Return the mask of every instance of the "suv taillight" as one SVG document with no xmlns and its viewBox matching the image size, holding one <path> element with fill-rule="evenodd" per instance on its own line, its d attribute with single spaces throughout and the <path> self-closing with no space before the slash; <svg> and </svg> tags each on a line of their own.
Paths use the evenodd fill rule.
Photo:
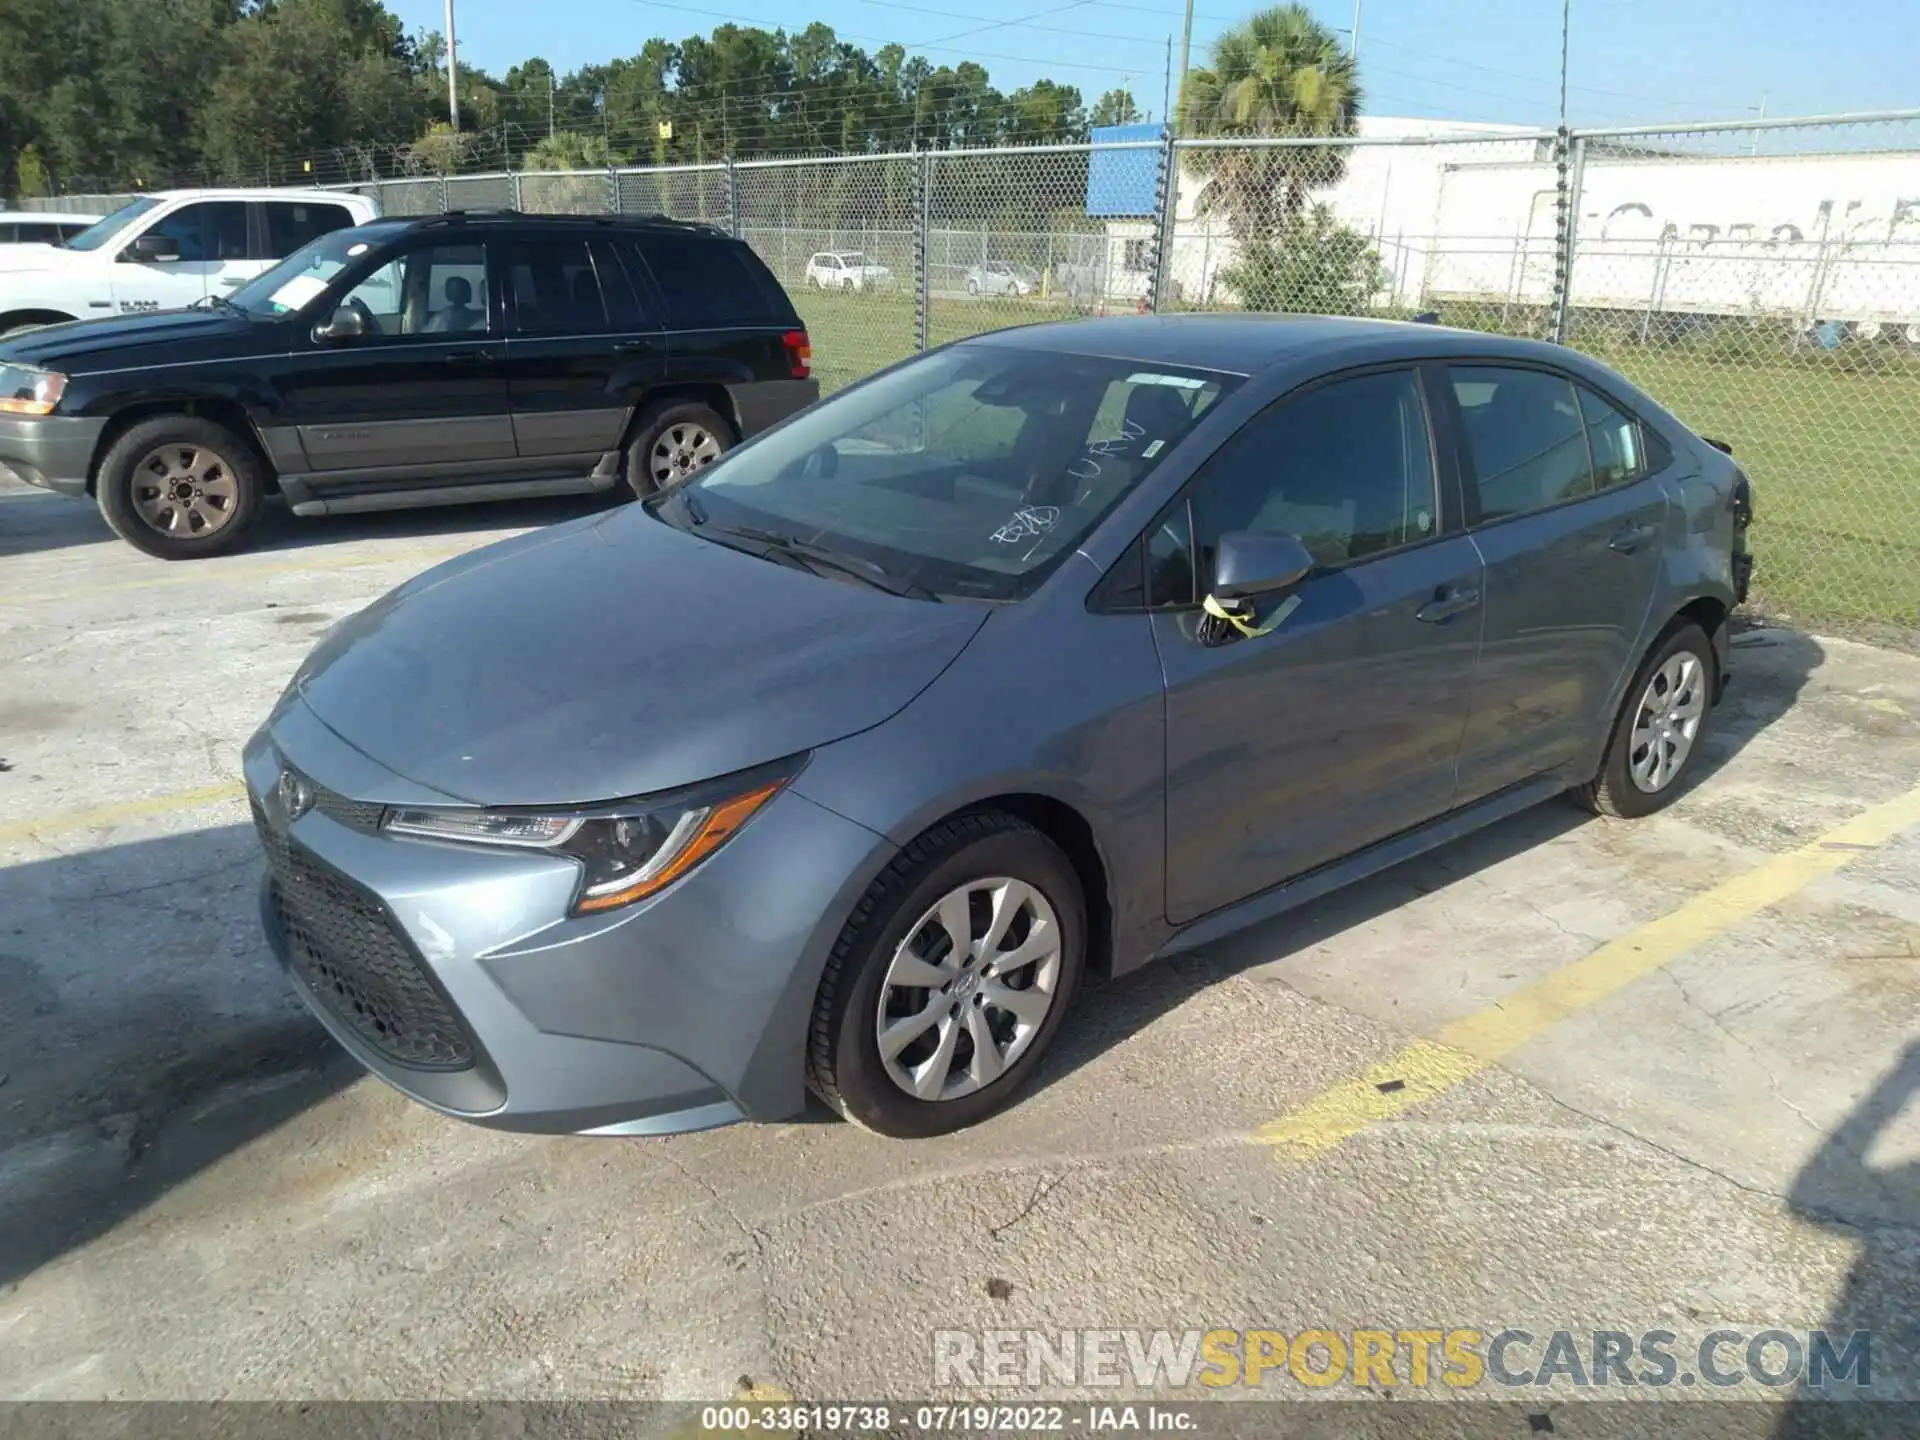
<svg viewBox="0 0 1920 1440">
<path fill-rule="evenodd" d="M 810 364 L 812 352 L 808 334 L 803 330 L 789 331 L 782 337 L 792 377 L 796 379 L 810 378 Z"/>
</svg>

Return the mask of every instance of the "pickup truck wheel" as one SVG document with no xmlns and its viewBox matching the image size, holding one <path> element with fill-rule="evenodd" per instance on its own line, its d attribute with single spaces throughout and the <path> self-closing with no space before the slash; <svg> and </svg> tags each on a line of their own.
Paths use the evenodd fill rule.
<svg viewBox="0 0 1920 1440">
<path fill-rule="evenodd" d="M 1708 724 L 1716 682 L 1714 648 L 1705 633 L 1696 624 L 1684 623 L 1671 630 L 1648 656 L 1628 689 L 1600 770 L 1595 779 L 1575 792 L 1577 799 L 1598 813 L 1617 818 L 1638 818 L 1664 808 L 1686 788 L 1684 782 L 1697 761 Z"/>
<path fill-rule="evenodd" d="M 115 441 L 102 461 L 96 479 L 96 500 L 105 519 L 117 535 L 138 549 L 164 560 L 199 558 L 231 550 L 241 543 L 256 518 L 264 485 L 263 465 L 248 442 L 224 425 L 198 416 L 159 416 L 133 425 Z"/>
<path fill-rule="evenodd" d="M 688 400 L 664 400 L 646 408 L 638 418 L 627 456 L 627 480 L 636 497 L 643 498 L 674 487 L 720 458 L 736 442 L 731 426 L 709 406 Z"/>
</svg>

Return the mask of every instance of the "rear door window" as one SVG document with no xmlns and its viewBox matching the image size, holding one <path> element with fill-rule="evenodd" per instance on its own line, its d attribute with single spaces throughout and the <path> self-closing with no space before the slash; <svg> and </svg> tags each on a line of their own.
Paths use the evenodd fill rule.
<svg viewBox="0 0 1920 1440">
<path fill-rule="evenodd" d="M 331 203 L 270 201 L 262 204 L 266 226 L 266 254 L 254 258 L 282 259 L 321 235 L 352 226 L 355 220 L 346 206 Z"/>
<path fill-rule="evenodd" d="M 1544 371 L 1488 366 L 1452 366 L 1450 375 L 1474 472 L 1482 521 L 1493 521 L 1546 508 L 1593 493 L 1595 486 L 1579 399 L 1569 378 Z"/>
<path fill-rule="evenodd" d="M 607 310 L 587 241 L 583 238 L 537 237 L 510 241 L 506 246 L 505 271 L 516 332 L 523 334 L 593 334 L 607 331 Z"/>
</svg>

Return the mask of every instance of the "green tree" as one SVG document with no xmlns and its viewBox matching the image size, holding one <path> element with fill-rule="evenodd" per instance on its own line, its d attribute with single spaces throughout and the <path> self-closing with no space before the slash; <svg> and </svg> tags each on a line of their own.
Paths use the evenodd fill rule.
<svg viewBox="0 0 1920 1440">
<path fill-rule="evenodd" d="M 1180 134 L 1193 138 L 1301 136 L 1351 136 L 1355 131 L 1363 99 L 1352 58 L 1343 51 L 1334 33 L 1314 20 L 1304 5 L 1290 4 L 1258 12 L 1216 40 L 1210 66 L 1190 71 L 1182 88 L 1178 109 Z M 1337 183 L 1345 169 L 1345 150 L 1332 146 L 1189 151 L 1184 162 L 1203 183 L 1197 202 L 1201 214 L 1225 214 L 1236 237 L 1242 241 L 1270 237 L 1302 209 L 1311 190 Z"/>
<path fill-rule="evenodd" d="M 1218 279 L 1231 298 L 1247 309 L 1336 315 L 1367 313 L 1374 295 L 1391 282 L 1370 241 L 1363 234 L 1340 224 L 1326 205 L 1314 204 L 1283 220 L 1276 234 L 1242 241 L 1232 264 L 1222 267 Z"/>
<path fill-rule="evenodd" d="M 1089 113 L 1089 125 L 1099 127 L 1140 123 L 1143 117 L 1132 93 L 1123 87 L 1103 92 Z"/>
</svg>

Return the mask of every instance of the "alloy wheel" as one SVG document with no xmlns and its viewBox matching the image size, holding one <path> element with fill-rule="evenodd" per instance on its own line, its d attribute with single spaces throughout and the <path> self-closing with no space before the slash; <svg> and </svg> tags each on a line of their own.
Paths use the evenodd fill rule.
<svg viewBox="0 0 1920 1440">
<path fill-rule="evenodd" d="M 701 425 L 684 422 L 667 427 L 655 442 L 651 452 L 649 470 L 655 486 L 661 490 L 681 483 L 696 471 L 714 463 L 722 455 L 722 448 L 716 436 Z"/>
<path fill-rule="evenodd" d="M 203 445 L 171 444 L 155 448 L 133 469 L 131 491 L 135 511 L 152 530 L 169 537 L 203 537 L 219 532 L 231 522 L 239 504 L 239 482 L 226 458 Z"/>
<path fill-rule="evenodd" d="M 1698 656 L 1686 649 L 1669 656 L 1652 674 L 1640 699 L 1631 735 L 1628 770 L 1635 787 L 1649 795 L 1663 790 L 1683 770 L 1699 733 L 1706 709 L 1706 668 Z"/>
<path fill-rule="evenodd" d="M 1026 1053 L 1054 1005 L 1062 973 L 1062 930 L 1050 901 L 1034 886 L 1008 876 L 976 879 L 949 892 L 918 919 L 897 948 L 881 985 L 875 1031 L 880 1057 L 890 1079 L 904 1092 L 923 1101 L 951 1100 L 974 1093 L 998 1079 Z"/>
</svg>

